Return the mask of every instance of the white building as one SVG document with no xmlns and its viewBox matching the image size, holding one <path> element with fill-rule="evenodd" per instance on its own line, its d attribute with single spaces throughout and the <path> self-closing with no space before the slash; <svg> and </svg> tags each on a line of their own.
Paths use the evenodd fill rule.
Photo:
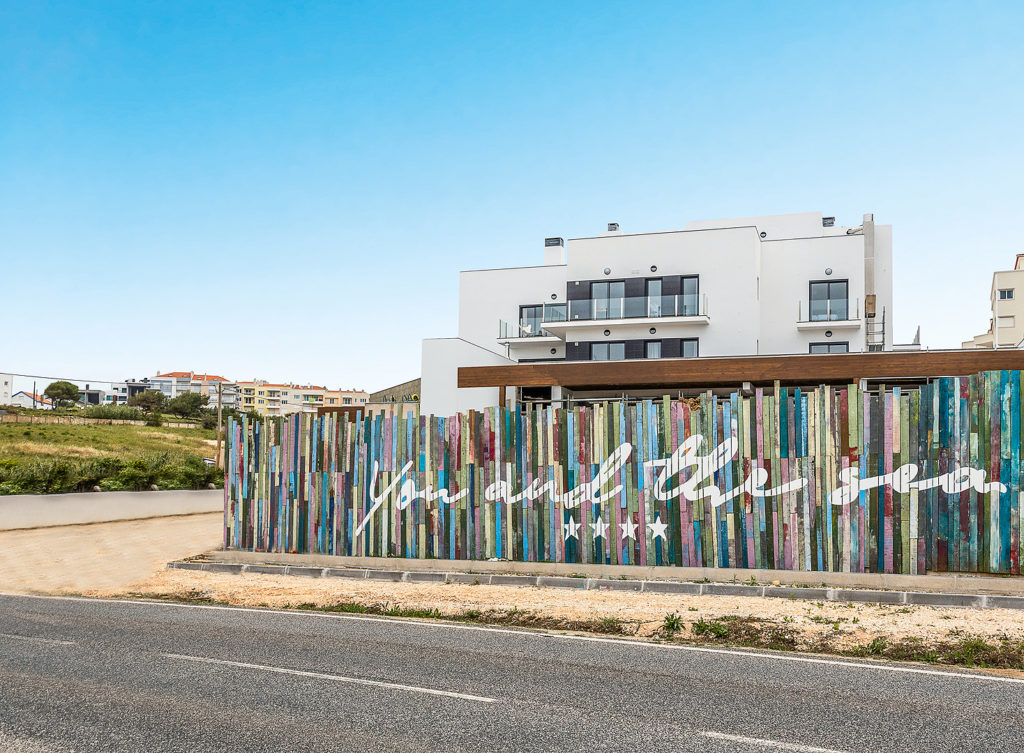
<svg viewBox="0 0 1024 753">
<path fill-rule="evenodd" d="M 962 343 L 962 348 L 1013 348 L 1024 347 L 1024 254 L 1017 254 L 1013 270 L 994 271 L 989 297 L 991 312 L 989 327 L 986 332 Z M 1017 290 L 1021 290 L 1021 296 L 1016 295 Z"/>
<path fill-rule="evenodd" d="M 154 389 L 149 380 L 145 378 L 140 380 L 128 379 L 121 382 L 111 382 L 109 390 L 104 397 L 104 404 L 109 405 L 127 405 L 129 399 L 134 396 L 149 389 Z"/>
<path fill-rule="evenodd" d="M 10 374 L 4 374 L 0 373 L 0 406 L 12 404 L 11 401 L 13 394 L 14 377 Z"/>
<path fill-rule="evenodd" d="M 220 385 L 222 406 L 226 408 L 237 408 L 239 404 L 239 389 L 237 384 L 228 380 L 221 376 L 180 371 L 160 374 L 148 379 L 148 389 L 159 390 L 169 399 L 176 397 L 180 394 L 187 392 L 196 392 L 209 397 L 209 407 L 216 407 L 218 398 L 218 385 Z"/>
<path fill-rule="evenodd" d="M 18 407 L 49 410 L 53 408 L 53 403 L 42 395 L 22 391 L 13 394 L 6 404 L 14 405 Z"/>
<path fill-rule="evenodd" d="M 808 213 L 687 223 L 681 231 L 622 233 L 614 223 L 597 236 L 572 239 L 550 238 L 545 241 L 543 265 L 460 272 L 458 337 L 423 341 L 421 412 L 442 415 L 499 404 L 498 388 L 458 389 L 456 372 L 460 366 L 495 366 L 534 361 L 588 361 L 889 350 L 892 346 L 892 228 L 876 224 L 869 213 L 857 227 L 836 226 L 834 218 Z"/>
</svg>

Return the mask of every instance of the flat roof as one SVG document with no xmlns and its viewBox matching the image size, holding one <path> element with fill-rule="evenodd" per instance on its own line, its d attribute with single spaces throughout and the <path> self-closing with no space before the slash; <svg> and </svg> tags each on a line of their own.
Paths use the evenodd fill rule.
<svg viewBox="0 0 1024 753">
<path fill-rule="evenodd" d="M 462 367 L 458 368 L 458 388 L 514 386 L 561 386 L 576 389 L 595 389 L 611 387 L 654 388 L 737 386 L 743 383 L 801 385 L 832 383 L 852 383 L 861 379 L 882 380 L 923 379 L 946 376 L 963 376 L 989 370 L 1024 370 L 1024 350 L 1009 349 L 993 350 L 974 349 L 933 351 L 895 351 L 837 354 L 814 354 L 607 361 L 538 362 L 501 366 Z"/>
</svg>

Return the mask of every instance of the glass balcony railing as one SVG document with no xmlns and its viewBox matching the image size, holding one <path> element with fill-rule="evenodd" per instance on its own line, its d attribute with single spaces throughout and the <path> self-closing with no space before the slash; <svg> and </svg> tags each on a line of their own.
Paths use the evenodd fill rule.
<svg viewBox="0 0 1024 753">
<path fill-rule="evenodd" d="M 534 320 L 523 320 L 518 322 L 502 320 L 499 323 L 499 334 L 498 339 L 537 337 L 554 336 L 542 327 L 540 321 Z"/>
<path fill-rule="evenodd" d="M 694 293 L 676 295 L 624 297 L 569 301 L 569 321 L 582 321 L 616 319 L 674 317 L 699 316 L 708 316 L 707 296 Z"/>
</svg>

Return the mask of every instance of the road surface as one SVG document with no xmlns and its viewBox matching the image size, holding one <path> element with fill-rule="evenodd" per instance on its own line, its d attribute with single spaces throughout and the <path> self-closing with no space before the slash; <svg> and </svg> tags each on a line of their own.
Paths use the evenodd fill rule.
<svg viewBox="0 0 1024 753">
<path fill-rule="evenodd" d="M 909 751 L 1022 750 L 1024 680 L 914 665 L 891 665 L 784 654 L 646 644 L 425 621 L 136 602 L 0 595 L 0 750 L 21 753 L 115 751 L 428 751 L 438 753 L 453 751 Z"/>
</svg>

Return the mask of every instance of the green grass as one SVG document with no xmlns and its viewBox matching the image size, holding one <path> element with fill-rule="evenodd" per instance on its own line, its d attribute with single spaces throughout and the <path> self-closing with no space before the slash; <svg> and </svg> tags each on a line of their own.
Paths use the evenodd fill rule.
<svg viewBox="0 0 1024 753">
<path fill-rule="evenodd" d="M 221 473 L 203 463 L 202 457 L 213 457 L 215 450 L 206 440 L 216 439 L 213 430 L 117 425 L 6 424 L 0 424 L 0 494 L 33 494 L 90 491 L 96 486 L 105 491 L 145 489 L 154 484 L 161 489 L 197 489 L 222 482 Z"/>
</svg>

